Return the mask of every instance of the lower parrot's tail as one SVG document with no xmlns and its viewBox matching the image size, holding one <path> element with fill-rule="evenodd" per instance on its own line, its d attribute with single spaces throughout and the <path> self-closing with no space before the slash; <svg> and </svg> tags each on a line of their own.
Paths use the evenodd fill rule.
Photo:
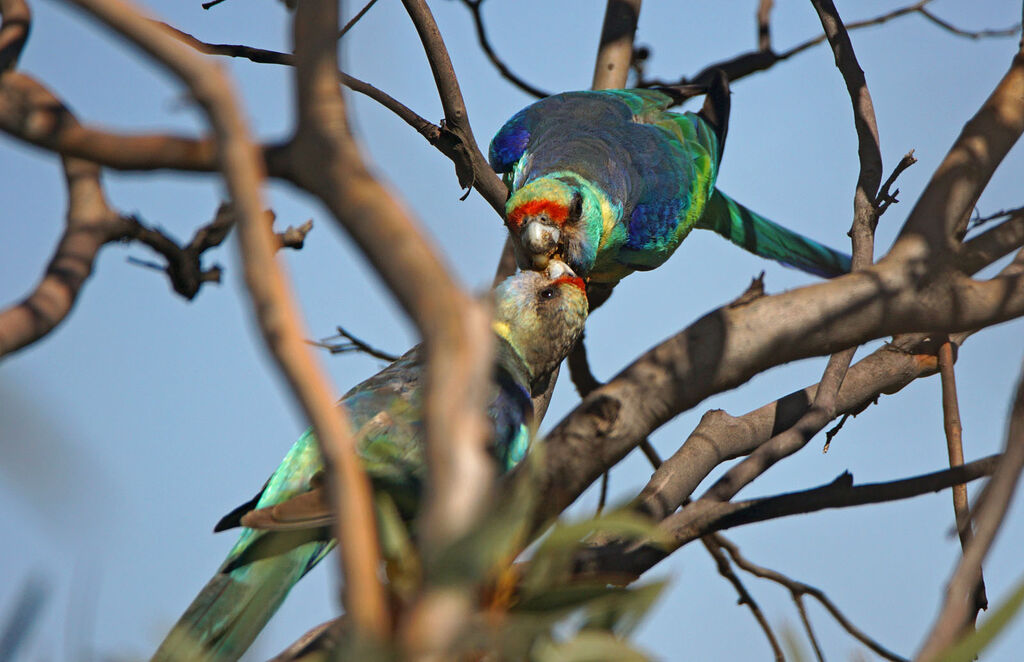
<svg viewBox="0 0 1024 662">
<path fill-rule="evenodd" d="M 852 267 L 849 254 L 837 251 L 783 227 L 757 214 L 715 189 L 702 217 L 696 227 L 712 230 L 752 253 L 819 276 L 829 278 L 848 273 Z"/>
<path fill-rule="evenodd" d="M 323 541 L 305 542 L 282 553 L 254 559 L 247 552 L 254 547 L 253 543 L 263 538 L 282 535 L 246 529 L 225 563 L 194 600 L 153 656 L 153 662 L 223 662 L 237 660 L 251 644 L 280 605 L 293 585 L 327 553 L 333 545 Z"/>
</svg>

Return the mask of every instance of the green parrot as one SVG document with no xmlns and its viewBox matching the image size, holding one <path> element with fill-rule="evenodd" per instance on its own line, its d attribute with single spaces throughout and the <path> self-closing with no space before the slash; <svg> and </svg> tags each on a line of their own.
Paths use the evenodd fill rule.
<svg viewBox="0 0 1024 662">
<path fill-rule="evenodd" d="M 608 293 L 617 282 L 634 271 L 654 269 L 667 260 L 693 228 L 711 229 L 753 253 L 820 276 L 831 277 L 850 271 L 850 257 L 789 230 L 747 209 L 714 187 L 725 142 L 729 110 L 729 90 L 724 74 L 717 76 L 706 90 L 705 104 L 699 113 L 667 111 L 670 107 L 696 93 L 692 87 L 568 92 L 545 98 L 520 111 L 505 123 L 490 143 L 489 160 L 496 172 L 502 173 L 511 193 L 506 205 L 506 220 L 521 268 L 543 268 L 549 258 L 558 257 L 589 282 L 592 308 L 596 306 L 594 287 Z"/>
<path fill-rule="evenodd" d="M 311 429 L 300 437 L 256 497 L 224 516 L 214 531 L 252 524 L 243 531 L 221 567 L 195 599 L 156 652 L 152 660 L 236 660 L 245 652 L 287 595 L 289 589 L 334 547 L 329 530 L 331 514 L 323 499 L 323 464 Z M 549 377 L 581 335 L 588 310 L 584 281 L 562 262 L 552 261 L 545 271 L 525 271 L 509 277 L 493 291 L 496 353 L 488 412 L 493 428 L 491 451 L 500 471 L 507 472 L 526 455 L 535 424 L 531 397 L 546 385 Z M 415 518 L 426 471 L 422 409 L 423 356 L 419 345 L 371 378 L 349 391 L 341 400 L 355 432 L 358 452 L 375 491 L 387 493 L 405 521 Z"/>
</svg>

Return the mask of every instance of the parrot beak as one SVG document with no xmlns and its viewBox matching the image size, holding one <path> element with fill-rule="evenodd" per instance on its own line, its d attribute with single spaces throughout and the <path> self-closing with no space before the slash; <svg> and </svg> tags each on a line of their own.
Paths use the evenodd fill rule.
<svg viewBox="0 0 1024 662">
<path fill-rule="evenodd" d="M 535 221 L 529 221 L 523 229 L 520 235 L 520 241 L 531 256 L 534 266 L 538 268 L 546 267 L 550 256 L 557 247 L 561 236 L 560 230 L 555 227 Z"/>
<path fill-rule="evenodd" d="M 565 262 L 555 259 L 550 261 L 546 273 L 549 279 L 554 280 L 564 276 L 572 278 L 576 277 L 575 273 Z"/>
</svg>

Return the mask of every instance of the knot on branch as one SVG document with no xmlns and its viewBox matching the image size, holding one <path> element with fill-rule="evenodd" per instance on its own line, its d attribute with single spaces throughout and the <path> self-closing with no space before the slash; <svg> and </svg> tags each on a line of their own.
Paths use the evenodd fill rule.
<svg viewBox="0 0 1024 662">
<path fill-rule="evenodd" d="M 443 118 L 440 123 L 438 132 L 431 143 L 446 155 L 454 164 L 459 185 L 466 191 L 460 199 L 465 201 L 477 179 L 475 167 L 471 153 L 467 146 L 467 140 L 459 129 L 450 127 Z"/>
<path fill-rule="evenodd" d="M 623 404 L 617 399 L 603 394 L 599 394 L 588 398 L 581 404 L 581 413 L 588 418 L 594 437 L 602 437 L 607 436 L 617 422 Z"/>
</svg>

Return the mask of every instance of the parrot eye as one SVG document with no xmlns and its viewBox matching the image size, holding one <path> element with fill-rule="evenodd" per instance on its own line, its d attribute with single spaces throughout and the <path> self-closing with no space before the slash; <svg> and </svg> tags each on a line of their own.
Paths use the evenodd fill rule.
<svg viewBox="0 0 1024 662">
<path fill-rule="evenodd" d="M 554 294 L 554 288 L 550 287 L 543 289 L 540 293 L 540 297 L 543 299 L 549 299 L 553 298 Z"/>
<path fill-rule="evenodd" d="M 579 220 L 582 214 L 582 210 L 583 202 L 581 193 L 578 191 L 574 192 L 569 212 L 569 217 L 570 221 L 574 222 Z"/>
</svg>

